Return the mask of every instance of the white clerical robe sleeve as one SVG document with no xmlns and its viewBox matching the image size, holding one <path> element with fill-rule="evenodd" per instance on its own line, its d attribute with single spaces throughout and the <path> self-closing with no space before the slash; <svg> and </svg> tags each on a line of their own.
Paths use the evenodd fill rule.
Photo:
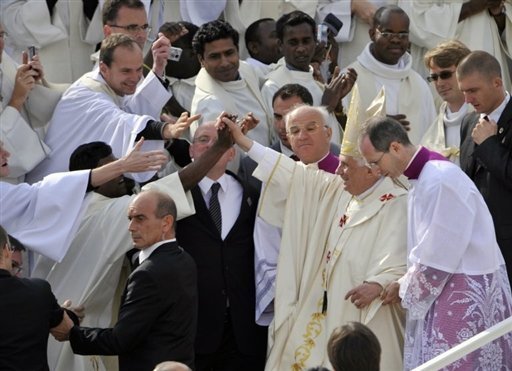
<svg viewBox="0 0 512 371">
<path fill-rule="evenodd" d="M 441 1 L 433 2 L 430 0 L 417 0 L 413 1 L 407 0 L 399 0 L 397 5 L 401 7 L 408 15 L 410 19 L 410 39 L 412 43 L 429 49 L 448 39 L 454 38 L 458 24 L 456 21 L 446 21 L 449 20 L 458 20 L 462 6 L 463 1 Z"/>
<path fill-rule="evenodd" d="M 57 14 L 51 19 L 46 1 L 34 0 L 2 0 L 0 8 L 1 12 L 1 21 L 10 38 L 15 45 L 22 48 L 32 45 L 41 48 L 48 45 L 68 38 L 68 34 L 65 26 Z"/>
<path fill-rule="evenodd" d="M 30 185 L 26 184 L 12 185 L 0 181 L 0 198 L 2 206 L 0 210 L 0 223 L 8 232 L 18 239 L 28 248 L 57 261 L 61 261 L 69 247 L 80 221 L 84 198 L 88 183 L 90 170 L 65 173 L 58 173 L 47 176 L 40 182 Z"/>
<path fill-rule="evenodd" d="M 151 71 L 143 80 L 137 88 L 135 94 L 129 96 L 125 102 L 125 105 L 131 113 L 151 116 L 157 119 L 160 117 L 163 107 L 172 96 L 171 92 L 167 90 L 157 76 Z"/>
</svg>

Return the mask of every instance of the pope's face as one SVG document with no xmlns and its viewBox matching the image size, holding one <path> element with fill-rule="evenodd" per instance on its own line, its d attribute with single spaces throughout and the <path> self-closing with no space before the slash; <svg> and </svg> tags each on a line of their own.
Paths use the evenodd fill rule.
<svg viewBox="0 0 512 371">
<path fill-rule="evenodd" d="M 114 91 L 117 95 L 121 96 L 134 94 L 139 81 L 142 77 L 143 61 L 143 57 L 141 49 L 136 44 L 132 44 L 134 48 L 119 46 L 114 50 L 112 63 L 109 67 L 104 63 L 100 61 L 100 72 L 107 83 Z"/>
</svg>

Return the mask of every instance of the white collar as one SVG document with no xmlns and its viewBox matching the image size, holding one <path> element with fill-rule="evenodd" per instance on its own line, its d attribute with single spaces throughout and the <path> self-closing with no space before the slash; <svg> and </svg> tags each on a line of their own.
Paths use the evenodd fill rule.
<svg viewBox="0 0 512 371">
<path fill-rule="evenodd" d="M 506 90 L 505 93 L 505 97 L 501 104 L 493 111 L 492 112 L 488 114 L 482 113 L 480 114 L 480 118 L 482 118 L 486 116 L 490 119 L 496 121 L 494 122 L 498 122 L 499 119 L 510 99 L 510 95 Z"/>
<path fill-rule="evenodd" d="M 372 54 L 370 50 L 370 46 L 373 42 L 369 42 L 366 46 L 362 53 L 357 57 L 357 61 L 364 67 L 369 70 L 373 73 L 384 78 L 391 79 L 399 79 L 408 77 L 412 67 L 412 59 L 409 53 L 406 52 L 400 59 L 396 65 L 388 65 L 381 62 L 376 59 Z"/>
<path fill-rule="evenodd" d="M 139 254 L 139 264 L 140 264 L 144 261 L 160 246 L 166 243 L 173 242 L 177 240 L 174 238 L 172 239 L 160 241 L 147 248 L 141 250 Z"/>
<path fill-rule="evenodd" d="M 220 189 L 224 192 L 228 192 L 228 176 L 225 172 L 221 177 L 216 180 L 215 181 L 206 176 L 201 180 L 198 184 L 203 194 L 204 195 L 205 195 L 210 191 L 211 187 L 214 183 L 219 183 L 220 185 Z"/>
</svg>

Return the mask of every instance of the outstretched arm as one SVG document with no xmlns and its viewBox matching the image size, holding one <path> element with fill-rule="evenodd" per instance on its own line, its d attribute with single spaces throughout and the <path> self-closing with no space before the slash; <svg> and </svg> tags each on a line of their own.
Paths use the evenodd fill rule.
<svg viewBox="0 0 512 371">
<path fill-rule="evenodd" d="M 127 155 L 117 160 L 92 170 L 90 178 L 90 183 L 93 187 L 97 187 L 125 173 L 149 171 L 157 171 L 167 160 L 164 150 L 157 150 L 145 152 L 141 152 L 141 147 L 145 139 L 141 138 Z"/>
</svg>

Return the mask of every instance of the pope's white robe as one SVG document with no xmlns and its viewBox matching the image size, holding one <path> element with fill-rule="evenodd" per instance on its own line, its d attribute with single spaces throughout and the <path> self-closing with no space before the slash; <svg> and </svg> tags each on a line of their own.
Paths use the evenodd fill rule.
<svg viewBox="0 0 512 371">
<path fill-rule="evenodd" d="M 283 86 L 287 84 L 296 83 L 301 85 L 308 89 L 313 98 L 313 106 L 320 106 L 322 103 L 322 97 L 324 92 L 325 86 L 313 78 L 313 69 L 310 65 L 310 70 L 307 72 L 289 69 L 283 56 L 277 63 L 272 71 L 265 77 L 266 81 L 261 89 L 261 93 L 265 102 L 268 111 L 273 112 L 272 100 L 275 93 Z M 331 142 L 340 145 L 343 134 L 343 131 L 334 114 L 330 114 L 328 124 L 332 131 L 332 135 Z"/>
<path fill-rule="evenodd" d="M 425 80 L 416 72 L 412 68 L 411 56 L 406 52 L 400 60 L 398 66 L 386 65 L 376 60 L 371 53 L 369 43 L 353 64 L 349 66 L 355 69 L 358 74 L 356 85 L 360 93 L 360 102 L 363 106 L 361 111 L 365 111 L 383 88 L 386 106 L 385 111 L 387 115 L 405 114 L 410 124 L 409 138 L 413 144 L 419 143 L 424 134 L 436 117 L 436 112 L 432 94 Z M 349 95 L 345 100 L 350 101 Z"/>
<path fill-rule="evenodd" d="M 406 255 L 406 191 L 396 187 L 387 179 L 383 180 L 362 203 L 359 210 L 347 216 L 347 207 L 353 196 L 343 190 L 343 181 L 339 176 L 308 168 L 267 148 L 265 156 L 253 175 L 267 184 L 262 191 L 259 215 L 269 223 L 282 227 L 282 242 L 279 255 L 276 288 L 274 321 L 269 328 L 269 353 L 265 370 L 300 370 L 319 365 L 330 367 L 326 351 L 328 338 L 335 328 L 349 321 L 359 321 L 369 326 L 377 335 L 383 348 L 382 369 L 391 370 L 400 369 L 402 364 L 402 342 L 403 332 L 398 306 L 382 306 L 380 299 L 375 299 L 367 308 L 360 310 L 343 298 L 347 292 L 364 281 L 373 281 L 385 286 L 398 278 L 405 271 Z M 321 313 L 325 287 L 328 299 L 326 314 Z M 255 154 L 252 148 L 248 155 Z"/>
<path fill-rule="evenodd" d="M 152 100 L 142 95 L 145 90 L 144 86 L 151 84 L 162 84 L 154 74 L 149 74 L 138 89 L 135 95 L 123 97 L 117 96 L 104 81 L 97 70 L 86 74 L 69 88 L 64 94 L 54 111 L 45 140 L 52 150 L 51 155 L 44 160 L 31 172 L 27 176 L 27 181 L 34 182 L 51 173 L 68 170 L 69 159 L 71 154 L 79 145 L 94 141 L 104 141 L 112 147 L 113 155 L 118 158 L 124 156 L 133 146 L 137 134 L 142 131 L 149 120 L 158 120 L 160 110 L 167 101 L 170 94 L 153 96 Z M 143 151 L 163 148 L 163 140 L 146 140 L 142 147 Z M 155 172 L 133 174 L 134 179 L 138 181 L 147 181 Z M 140 112 L 134 112 L 129 108 L 132 103 Z"/>
<path fill-rule="evenodd" d="M 84 200 L 89 178 L 90 171 L 84 170 L 65 173 L 51 174 L 39 182 L 31 185 L 25 183 L 14 185 L 0 181 L 0 224 L 12 235 L 18 239 L 29 249 L 56 261 L 61 261 L 66 253 L 77 229 L 82 211 L 82 206 L 87 204 Z"/>
<path fill-rule="evenodd" d="M 443 102 L 439 110 L 438 115 L 433 123 L 428 129 L 421 140 L 421 144 L 429 149 L 440 153 L 454 163 L 458 165 L 460 164 L 459 158 L 460 156 L 460 125 L 465 115 L 466 114 L 473 111 L 472 107 L 465 103 L 464 104 L 454 118 L 450 119 L 447 118 L 447 111 L 448 107 L 447 102 Z M 447 129 L 452 131 L 452 135 L 448 135 Z"/>
<path fill-rule="evenodd" d="M 26 173 L 31 170 L 49 154 L 51 150 L 42 139 L 46 132 L 47 125 L 53 113 L 54 109 L 62 94 L 63 87 L 52 84 L 50 88 L 36 83 L 20 111 L 8 105 L 14 89 L 17 65 L 12 58 L 3 51 L 0 66 L 1 73 L 0 78 L 1 95 L 3 99 L 0 105 L 0 140 L 6 150 L 10 152 L 9 165 L 10 172 L 9 177 L 1 179 L 15 184 L 23 181 Z"/>
<path fill-rule="evenodd" d="M 90 22 L 83 13 L 83 0 L 57 0 L 51 18 L 45 1 L 37 0 L 1 0 L 0 18 L 9 36 L 7 44 L 12 50 L 11 55 L 16 60 L 21 63 L 21 53 L 29 46 L 34 46 L 38 49 L 47 79 L 54 82 L 71 83 L 91 69 L 92 65 L 89 57 L 94 51 L 95 47 L 103 38 L 101 14 L 101 10 L 98 5 Z"/>
<path fill-rule="evenodd" d="M 457 23 L 463 3 L 470 0 L 441 0 L 433 2 L 432 0 L 399 0 L 398 5 L 408 13 L 410 20 L 410 30 L 411 52 L 413 59 L 413 68 L 426 76 L 427 72 L 423 61 L 423 57 L 426 51 L 449 39 L 456 39 L 462 42 L 471 50 L 484 50 L 495 56 L 501 65 L 506 89 L 511 90 L 511 84 L 509 68 L 507 62 L 512 54 L 512 5 L 509 1 L 505 2 L 506 14 L 506 26 L 504 34 L 505 44 L 502 40 L 495 21 L 486 9 Z"/>
<path fill-rule="evenodd" d="M 115 295 L 125 254 L 132 246 L 128 225 L 127 213 L 129 205 L 135 196 L 125 196 L 117 198 L 108 198 L 93 192 L 88 196 L 89 203 L 69 250 L 60 264 L 42 257 L 38 260 L 32 276 L 45 279 L 51 284 L 53 293 L 60 302 L 70 298 L 74 304 L 83 305 L 86 309 L 86 315 L 82 323 L 84 327 L 108 327 L 112 325 L 112 319 L 118 308 L 114 308 Z M 49 364 L 51 370 L 66 371 L 84 371 L 92 369 L 93 362 L 97 361 L 101 371 L 106 368 L 98 357 L 85 357 L 74 355 L 68 342 L 60 343 L 52 340 L 49 344 Z M 171 196 L 176 204 L 179 219 L 195 214 L 194 205 L 190 193 L 185 193 L 178 174 L 176 173 L 143 186 L 143 190 L 157 189 Z"/>
</svg>

